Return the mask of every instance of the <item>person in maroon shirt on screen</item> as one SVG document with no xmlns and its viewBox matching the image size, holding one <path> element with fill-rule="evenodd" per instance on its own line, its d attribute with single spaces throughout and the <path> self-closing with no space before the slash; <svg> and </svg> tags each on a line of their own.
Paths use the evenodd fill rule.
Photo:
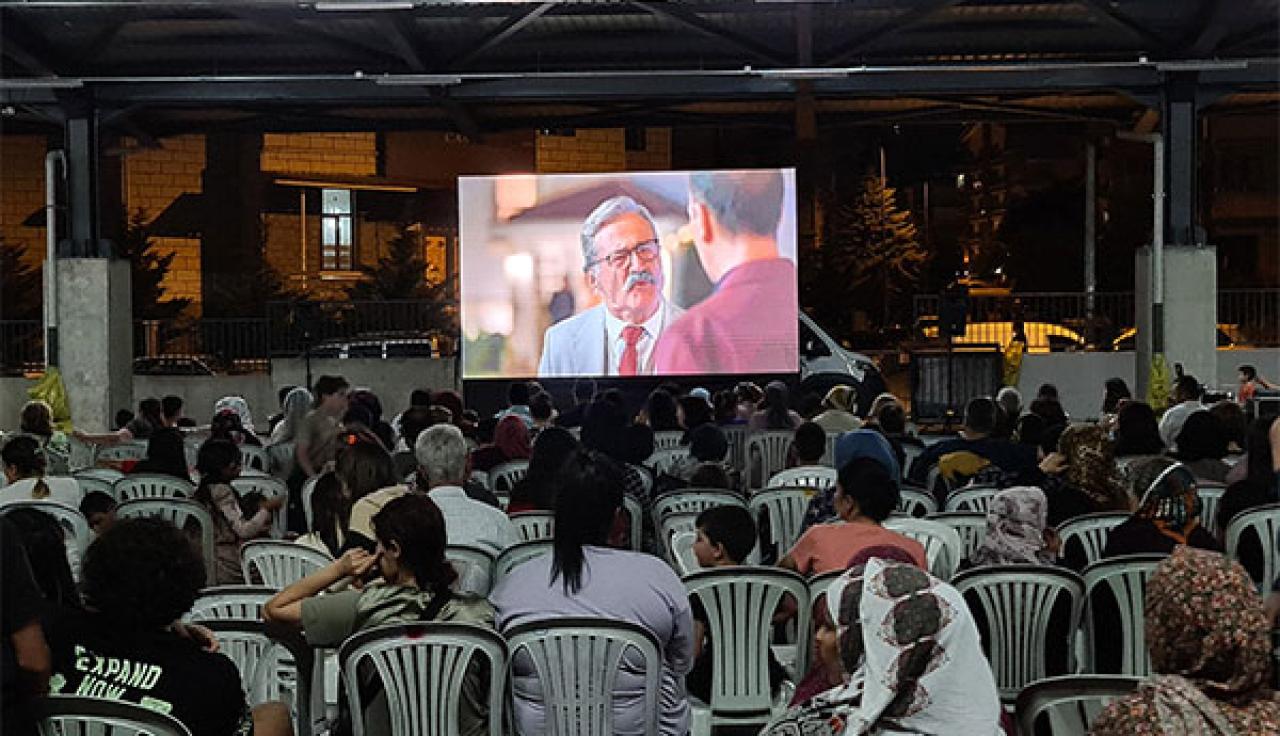
<svg viewBox="0 0 1280 736">
<path fill-rule="evenodd" d="M 777 231 L 781 219 L 785 185 L 781 171 L 693 172 L 690 177 L 689 215 L 696 251 L 703 267 L 716 286 L 712 294 L 692 307 L 660 336 L 654 352 L 655 374 L 789 373 L 798 370 L 796 272 L 794 262 L 779 255 Z"/>
</svg>

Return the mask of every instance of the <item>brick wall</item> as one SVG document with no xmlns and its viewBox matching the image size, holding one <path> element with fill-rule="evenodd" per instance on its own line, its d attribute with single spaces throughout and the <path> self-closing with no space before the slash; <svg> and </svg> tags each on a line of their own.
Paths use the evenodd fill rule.
<svg viewBox="0 0 1280 736">
<path fill-rule="evenodd" d="M 21 224 L 44 206 L 44 157 L 48 146 L 44 136 L 0 135 L 0 237 L 8 243 L 24 246 L 26 261 L 34 265 L 43 262 L 45 251 L 45 229 L 41 227 L 29 227 Z"/>
<path fill-rule="evenodd" d="M 372 132 L 354 133 L 320 133 L 264 134 L 261 161 L 261 169 L 266 172 L 368 176 L 377 175 L 377 134 Z"/>
<path fill-rule="evenodd" d="M 651 128 L 645 130 L 645 151 L 627 151 L 625 129 L 621 128 L 602 129 L 578 129 L 571 135 L 538 134 L 536 140 L 536 169 L 538 173 L 586 173 L 634 170 L 660 170 L 669 168 L 671 159 L 671 132 L 669 128 Z"/>
<path fill-rule="evenodd" d="M 646 128 L 644 132 L 645 136 L 645 151 L 626 151 L 626 169 L 630 171 L 665 170 L 671 168 L 671 128 Z"/>
<path fill-rule="evenodd" d="M 184 193 L 198 193 L 202 191 L 202 179 L 205 162 L 205 140 L 203 135 L 187 135 L 163 138 L 161 150 L 140 150 L 125 157 L 122 164 L 123 190 L 126 210 L 131 214 L 140 208 L 144 211 L 147 222 L 151 222 Z M 157 254 L 175 253 L 168 275 L 162 284 L 167 298 L 191 298 L 194 311 L 198 312 L 202 294 L 201 285 L 200 238 L 154 237 Z M 125 141 L 125 145 L 137 145 L 131 141 Z"/>
</svg>

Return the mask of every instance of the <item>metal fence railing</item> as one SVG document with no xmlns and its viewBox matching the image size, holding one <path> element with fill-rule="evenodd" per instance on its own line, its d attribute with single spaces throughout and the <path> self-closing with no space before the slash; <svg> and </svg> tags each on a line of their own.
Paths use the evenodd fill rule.
<svg viewBox="0 0 1280 736">
<path fill-rule="evenodd" d="M 0 374 L 20 374 L 28 370 L 37 370 L 43 367 L 43 350 L 44 338 L 41 320 L 0 320 Z"/>
<path fill-rule="evenodd" d="M 1219 291 L 1217 311 L 1220 329 L 1225 332 L 1233 343 L 1240 346 L 1272 347 L 1280 346 L 1280 289 L 1234 289 Z"/>
</svg>

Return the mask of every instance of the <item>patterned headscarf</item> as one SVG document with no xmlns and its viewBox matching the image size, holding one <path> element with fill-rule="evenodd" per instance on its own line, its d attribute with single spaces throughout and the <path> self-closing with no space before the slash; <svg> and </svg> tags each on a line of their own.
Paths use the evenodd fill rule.
<svg viewBox="0 0 1280 736">
<path fill-rule="evenodd" d="M 1134 471 L 1135 482 L 1145 489 L 1135 515 L 1149 520 L 1164 534 L 1180 544 L 1186 544 L 1187 538 L 1198 524 L 1202 508 L 1194 475 L 1184 465 L 1165 458 L 1152 458 L 1141 463 Z"/>
<path fill-rule="evenodd" d="M 1025 486 L 1002 490 L 994 496 L 987 513 L 986 537 L 970 558 L 975 565 L 1012 564 L 1026 563 L 1037 564 L 1053 564 L 1055 556 L 1045 548 L 1044 533 L 1047 523 L 1047 500 L 1043 491 L 1037 487 Z"/>
<path fill-rule="evenodd" d="M 1117 472 L 1113 445 L 1105 430 L 1101 426 L 1090 424 L 1071 425 L 1063 431 L 1059 439 L 1059 451 L 1067 458 L 1066 481 L 1101 508 L 1128 510 L 1127 493 Z"/>
<path fill-rule="evenodd" d="M 1137 692 L 1110 705 L 1095 723 L 1092 733 L 1102 736 L 1168 734 L 1182 736 L 1237 736 L 1280 732 L 1280 704 L 1268 684 L 1270 672 L 1269 627 L 1259 594 L 1242 566 L 1220 554 L 1180 545 L 1158 568 L 1147 583 L 1145 627 L 1154 675 L 1146 680 Z"/>
</svg>

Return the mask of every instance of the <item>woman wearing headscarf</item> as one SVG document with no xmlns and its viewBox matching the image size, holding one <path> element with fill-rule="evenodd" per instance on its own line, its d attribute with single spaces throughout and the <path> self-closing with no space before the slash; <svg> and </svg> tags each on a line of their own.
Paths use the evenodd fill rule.
<svg viewBox="0 0 1280 736">
<path fill-rule="evenodd" d="M 870 458 L 880 463 L 897 485 L 901 476 L 900 469 L 892 447 L 883 435 L 873 429 L 860 429 L 842 434 L 835 444 L 835 467 L 839 469 L 852 460 L 859 458 Z M 816 524 L 835 521 L 837 517 L 834 500 L 835 490 L 834 486 L 816 494 L 811 498 L 805 514 L 803 526 L 805 530 Z"/>
<path fill-rule="evenodd" d="M 837 628 L 825 630 L 819 649 L 842 669 L 847 681 L 778 718 L 762 731 L 763 736 L 869 736 L 915 734 L 965 734 L 969 736 L 995 736 L 1000 733 L 1001 707 L 995 681 L 980 644 L 979 633 L 965 601 L 955 589 L 915 567 L 873 558 L 863 566 L 855 567 L 833 582 L 827 593 L 827 608 Z"/>
<path fill-rule="evenodd" d="M 1117 472 L 1111 441 L 1104 430 L 1096 425 L 1071 425 L 1064 430 L 1058 440 L 1058 451 L 1050 454 L 1043 460 L 1040 467 L 1047 477 L 1042 487 L 1048 500 L 1048 523 L 1054 527 L 1083 514 L 1107 511 L 1128 511 L 1132 508 L 1129 495 Z"/>
<path fill-rule="evenodd" d="M 256 446 L 262 446 L 261 440 L 256 436 L 253 420 L 247 402 L 241 396 L 225 396 L 216 402 L 214 408 L 214 421 L 210 424 L 216 424 L 219 416 L 229 413 L 235 414 L 239 421 L 239 426 L 236 430 L 240 436 L 234 440 L 239 444 L 248 444 Z"/>
<path fill-rule="evenodd" d="M 1145 631 L 1153 672 L 1133 693 L 1108 705 L 1091 727 L 1093 736 L 1239 736 L 1280 733 L 1280 703 L 1270 685 L 1270 627 L 1254 584 L 1239 564 L 1214 553 L 1179 545 L 1157 569 L 1146 585 Z"/>
<path fill-rule="evenodd" d="M 1207 411 L 1191 413 L 1177 436 L 1177 451 L 1174 456 L 1183 464 L 1199 479 L 1216 482 L 1225 482 L 1230 466 L 1221 459 L 1227 455 L 1228 443 L 1225 431 L 1219 419 L 1213 414 Z"/>
<path fill-rule="evenodd" d="M 479 448 L 471 453 L 472 470 L 486 472 L 503 463 L 521 459 L 529 459 L 532 453 L 528 429 L 523 419 L 513 415 L 508 415 L 499 421 L 495 429 L 493 443 Z"/>
<path fill-rule="evenodd" d="M 1056 563 L 1059 544 L 1055 531 L 1047 525 L 1048 502 L 1042 490 L 1030 485 L 1002 490 L 993 497 L 987 513 L 987 525 L 984 539 L 969 560 L 973 566 L 1019 564 L 1052 564 Z"/>
<path fill-rule="evenodd" d="M 295 387 L 286 396 L 282 404 L 282 418 L 272 431 L 269 442 L 273 445 L 294 441 L 303 422 L 310 411 L 314 400 L 310 391 L 302 387 Z"/>
<path fill-rule="evenodd" d="M 1203 505 L 1199 497 L 1194 475 L 1183 465 L 1167 458 L 1153 458 L 1142 462 L 1134 470 L 1135 481 L 1145 488 L 1137 509 L 1130 518 L 1110 531 L 1103 552 L 1103 558 L 1132 554 L 1170 554 L 1177 545 L 1187 545 L 1221 552 L 1221 547 L 1211 533 L 1199 523 Z"/>
<path fill-rule="evenodd" d="M 814 422 L 820 426 L 829 434 L 837 434 L 855 430 L 861 428 L 862 422 L 856 415 L 856 404 L 857 398 L 856 391 L 853 387 L 841 384 L 832 387 L 827 393 L 822 402 L 823 411 L 813 418 Z"/>
</svg>

